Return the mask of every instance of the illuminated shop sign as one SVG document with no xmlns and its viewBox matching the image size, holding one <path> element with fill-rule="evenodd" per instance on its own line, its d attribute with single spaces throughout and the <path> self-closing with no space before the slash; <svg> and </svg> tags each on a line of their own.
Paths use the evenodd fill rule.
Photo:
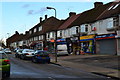
<svg viewBox="0 0 120 80">
<path fill-rule="evenodd" d="M 107 34 L 105 35 L 100 35 L 96 36 L 96 40 L 105 39 L 115 38 L 115 34 Z"/>
<path fill-rule="evenodd" d="M 81 35 L 80 40 L 85 39 L 91 39 L 95 37 L 95 35 L 90 35 L 86 36 L 82 36 Z"/>
</svg>

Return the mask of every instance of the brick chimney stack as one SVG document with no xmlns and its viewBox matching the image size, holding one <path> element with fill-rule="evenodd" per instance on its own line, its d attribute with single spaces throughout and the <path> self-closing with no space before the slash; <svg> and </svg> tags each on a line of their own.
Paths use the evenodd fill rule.
<svg viewBox="0 0 120 80">
<path fill-rule="evenodd" d="M 69 14 L 69 18 L 70 17 L 74 15 L 76 15 L 76 13 L 74 12 L 70 12 Z"/>
<path fill-rule="evenodd" d="M 96 8 L 104 4 L 102 3 L 104 2 L 95 2 L 94 4 L 94 8 Z"/>
<path fill-rule="evenodd" d="M 40 17 L 40 22 L 42 22 L 42 17 Z"/>
</svg>

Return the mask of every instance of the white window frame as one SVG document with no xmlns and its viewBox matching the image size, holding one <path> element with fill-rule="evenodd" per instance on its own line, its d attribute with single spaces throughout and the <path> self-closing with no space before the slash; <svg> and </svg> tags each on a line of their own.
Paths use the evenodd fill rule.
<svg viewBox="0 0 120 80">
<path fill-rule="evenodd" d="M 38 30 L 35 28 L 34 31 L 34 33 Z"/>
<path fill-rule="evenodd" d="M 42 26 L 40 26 L 38 30 L 39 31 L 41 31 L 42 30 Z"/>
</svg>

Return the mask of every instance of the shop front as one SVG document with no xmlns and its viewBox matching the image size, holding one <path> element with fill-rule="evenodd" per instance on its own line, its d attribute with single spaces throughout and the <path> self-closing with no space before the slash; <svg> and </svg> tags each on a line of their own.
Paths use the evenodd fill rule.
<svg viewBox="0 0 120 80">
<path fill-rule="evenodd" d="M 47 42 L 47 46 L 45 47 L 47 47 L 49 52 L 54 52 L 55 48 L 55 41 L 56 40 L 52 39 L 48 41 Z"/>
<path fill-rule="evenodd" d="M 30 43 L 30 48 L 32 49 L 39 50 L 43 50 L 43 41 L 34 41 Z"/>
<path fill-rule="evenodd" d="M 95 35 L 89 35 L 87 36 L 82 36 L 80 37 L 81 49 L 81 54 L 95 54 Z"/>
<path fill-rule="evenodd" d="M 116 44 L 118 43 L 116 43 L 115 34 L 105 34 L 103 35 L 98 35 L 95 37 L 96 41 L 96 53 L 99 54 L 113 55 L 115 55 L 117 52 L 117 48 L 116 50 L 117 46 Z"/>
</svg>

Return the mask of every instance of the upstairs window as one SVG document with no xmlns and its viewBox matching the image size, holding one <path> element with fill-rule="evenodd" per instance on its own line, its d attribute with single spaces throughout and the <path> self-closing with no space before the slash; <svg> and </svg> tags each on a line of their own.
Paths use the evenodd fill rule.
<svg viewBox="0 0 120 80">
<path fill-rule="evenodd" d="M 79 31 L 79 27 L 76 27 L 76 32 L 78 35 Z"/>
<path fill-rule="evenodd" d="M 41 31 L 42 30 L 42 26 L 40 26 L 38 30 Z"/>
<path fill-rule="evenodd" d="M 29 31 L 30 34 L 32 34 L 32 31 Z"/>
<path fill-rule="evenodd" d="M 60 38 L 62 35 L 62 31 L 60 31 Z"/>
<path fill-rule="evenodd" d="M 34 31 L 34 33 L 38 30 L 35 28 Z"/>
<path fill-rule="evenodd" d="M 52 37 L 54 37 L 54 32 L 52 32 Z"/>
<path fill-rule="evenodd" d="M 113 17 L 113 26 L 119 26 L 119 20 L 116 16 L 114 19 Z"/>
<path fill-rule="evenodd" d="M 47 37 L 50 38 L 50 34 L 48 33 Z"/>
<path fill-rule="evenodd" d="M 88 32 L 88 25 L 85 25 L 85 32 Z"/>
</svg>

